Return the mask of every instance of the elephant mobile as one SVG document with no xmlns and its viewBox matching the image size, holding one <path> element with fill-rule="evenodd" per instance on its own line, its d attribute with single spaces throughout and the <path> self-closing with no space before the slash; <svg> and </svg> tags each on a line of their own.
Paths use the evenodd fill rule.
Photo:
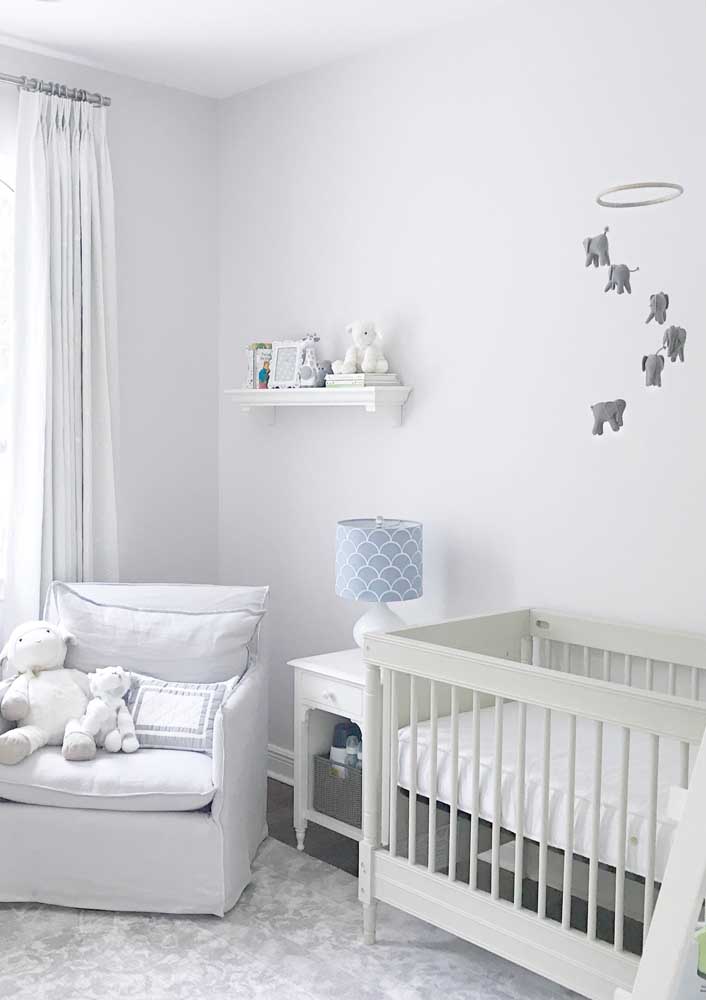
<svg viewBox="0 0 706 1000">
<path fill-rule="evenodd" d="M 684 194 L 682 186 L 673 182 L 641 182 L 614 187 L 600 193 L 595 200 L 604 208 L 642 208 L 670 201 Z M 632 294 L 631 275 L 639 271 L 639 267 L 632 268 L 623 263 L 619 264 L 612 263 L 608 239 L 609 229 L 606 225 L 602 233 L 583 240 L 586 267 L 608 267 L 608 279 L 603 292 L 615 291 L 619 295 Z M 685 361 L 686 328 L 671 324 L 664 332 L 661 344 L 654 352 L 642 355 L 641 369 L 645 376 L 645 386 L 649 388 L 661 388 L 666 355 L 672 363 Z M 594 421 L 592 435 L 601 436 L 606 422 L 615 433 L 623 427 L 623 416 L 628 404 L 624 398 L 598 402 L 591 406 Z M 659 327 L 666 324 L 670 300 L 669 295 L 662 290 L 649 295 L 649 310 L 645 323 L 649 325 L 654 319 Z M 614 195 L 641 189 L 657 189 L 668 192 L 637 201 L 615 200 Z"/>
</svg>

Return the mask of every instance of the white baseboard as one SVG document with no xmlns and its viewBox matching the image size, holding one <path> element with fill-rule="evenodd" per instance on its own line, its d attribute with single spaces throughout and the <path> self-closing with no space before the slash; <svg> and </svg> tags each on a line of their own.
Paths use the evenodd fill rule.
<svg viewBox="0 0 706 1000">
<path fill-rule="evenodd" d="M 293 771 L 294 759 L 294 754 L 292 750 L 269 744 L 268 749 L 267 772 L 269 777 L 290 785 L 294 785 L 294 775 Z"/>
</svg>

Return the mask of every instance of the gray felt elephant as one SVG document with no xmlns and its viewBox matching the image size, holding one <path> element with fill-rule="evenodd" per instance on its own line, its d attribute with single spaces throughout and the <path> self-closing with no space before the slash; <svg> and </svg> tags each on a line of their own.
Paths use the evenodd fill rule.
<svg viewBox="0 0 706 1000">
<path fill-rule="evenodd" d="M 316 373 L 316 387 L 326 387 L 326 376 L 332 373 L 332 363 L 328 360 L 323 360 L 317 364 Z"/>
<path fill-rule="evenodd" d="M 603 435 L 603 426 L 606 421 L 609 423 L 613 431 L 618 431 L 623 425 L 623 414 L 626 408 L 626 401 L 622 399 L 600 402 L 590 406 L 594 417 L 594 423 L 592 431 L 592 435 Z"/>
<path fill-rule="evenodd" d="M 618 265 L 610 265 L 608 281 L 604 290 L 606 292 L 615 289 L 620 296 L 625 291 L 631 294 L 630 274 L 639 270 L 639 268 L 630 269 L 627 265 L 622 264 Z"/>
<path fill-rule="evenodd" d="M 661 376 L 665 362 L 664 355 L 657 353 L 644 356 L 642 360 L 642 371 L 646 373 L 646 386 L 662 387 Z"/>
<path fill-rule="evenodd" d="M 684 348 L 687 334 L 685 329 L 677 326 L 670 326 L 665 332 L 662 345 L 666 348 L 669 355 L 670 361 L 675 362 L 678 358 L 682 363 L 684 360 Z"/>
<path fill-rule="evenodd" d="M 585 266 L 589 267 L 592 263 L 594 267 L 603 266 L 610 266 L 609 248 L 607 236 L 608 227 L 606 227 L 603 233 L 593 237 L 584 238 L 583 245 L 586 255 Z"/>
<path fill-rule="evenodd" d="M 647 325 L 654 318 L 660 326 L 665 323 L 667 309 L 669 305 L 669 298 L 666 293 L 660 292 L 650 296 L 650 312 L 646 321 Z"/>
</svg>

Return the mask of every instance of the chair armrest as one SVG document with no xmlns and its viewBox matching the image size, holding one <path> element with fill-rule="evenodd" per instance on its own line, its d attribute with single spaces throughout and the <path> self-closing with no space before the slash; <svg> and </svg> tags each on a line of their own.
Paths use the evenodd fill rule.
<svg viewBox="0 0 706 1000">
<path fill-rule="evenodd" d="M 212 818 L 221 826 L 223 833 L 224 869 L 227 893 L 229 885 L 235 893 L 244 864 L 248 867 L 266 833 L 268 712 L 268 677 L 264 662 L 259 661 L 245 673 L 224 703 L 216 720 L 213 754 L 213 779 L 216 790 L 211 809 Z"/>
</svg>

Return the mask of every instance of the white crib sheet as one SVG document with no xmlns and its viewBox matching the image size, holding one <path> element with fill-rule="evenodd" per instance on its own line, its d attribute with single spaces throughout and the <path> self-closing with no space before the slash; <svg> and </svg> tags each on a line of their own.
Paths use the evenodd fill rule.
<svg viewBox="0 0 706 1000">
<path fill-rule="evenodd" d="M 647 865 L 649 773 L 649 735 L 631 732 L 626 857 L 626 870 L 645 876 Z M 603 725 L 603 763 L 599 849 L 599 860 L 614 867 L 618 859 L 618 810 L 622 733 L 620 726 Z M 589 857 L 591 838 L 591 798 L 595 749 L 595 722 L 577 718 L 574 829 L 574 852 Z M 568 763 L 568 715 L 552 711 L 548 844 L 561 849 L 565 845 Z M 525 810 L 525 836 L 538 842 L 541 834 L 544 709 L 527 706 Z M 680 783 L 680 743 L 674 740 L 660 739 L 655 878 L 661 882 L 677 822 L 666 813 L 670 787 Z M 516 828 L 515 788 L 519 704 L 507 701 L 503 707 L 502 827 L 514 832 Z M 479 814 L 482 819 L 493 821 L 494 707 L 481 709 L 480 733 Z M 459 714 L 459 756 L 458 809 L 471 814 L 472 794 L 472 711 Z M 437 799 L 449 805 L 451 800 L 451 731 L 450 716 L 438 720 Z M 417 793 L 430 796 L 430 723 L 418 724 L 417 743 Z M 399 730 L 399 785 L 408 790 L 411 771 L 409 726 Z"/>
</svg>

